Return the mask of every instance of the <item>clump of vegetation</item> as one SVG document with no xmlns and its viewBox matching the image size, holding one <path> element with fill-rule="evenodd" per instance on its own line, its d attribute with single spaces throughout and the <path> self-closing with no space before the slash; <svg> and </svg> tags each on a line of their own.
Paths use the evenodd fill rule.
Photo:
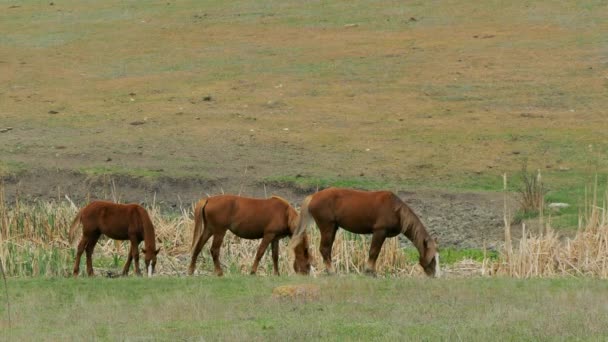
<svg viewBox="0 0 608 342">
<path fill-rule="evenodd" d="M 536 217 L 543 212 L 544 204 L 544 197 L 547 191 L 542 181 L 540 170 L 533 172 L 529 172 L 527 168 L 527 162 L 524 162 L 520 173 L 521 177 L 521 185 L 519 189 L 520 198 L 519 199 L 520 207 L 518 212 L 515 216 L 515 222 L 518 223 L 525 219 Z"/>
</svg>

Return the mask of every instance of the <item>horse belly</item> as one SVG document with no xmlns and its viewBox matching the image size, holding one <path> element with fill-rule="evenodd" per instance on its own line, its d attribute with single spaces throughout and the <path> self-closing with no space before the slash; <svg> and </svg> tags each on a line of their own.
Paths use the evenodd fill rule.
<svg viewBox="0 0 608 342">
<path fill-rule="evenodd" d="M 248 239 L 260 239 L 262 238 L 264 234 L 264 230 L 257 227 L 239 225 L 237 226 L 232 226 L 230 227 L 230 231 L 237 236 L 241 238 Z"/>
<path fill-rule="evenodd" d="M 123 229 L 102 229 L 102 233 L 109 238 L 116 240 L 128 240 L 130 239 L 129 235 L 128 230 L 127 228 Z"/>
</svg>

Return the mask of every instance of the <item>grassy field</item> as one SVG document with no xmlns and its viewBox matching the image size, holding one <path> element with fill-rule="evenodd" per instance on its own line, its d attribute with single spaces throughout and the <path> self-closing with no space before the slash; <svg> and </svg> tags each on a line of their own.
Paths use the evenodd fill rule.
<svg viewBox="0 0 608 342">
<path fill-rule="evenodd" d="M 446 281 L 422 279 L 373 279 L 361 277 L 322 277 L 317 279 L 237 276 L 220 279 L 213 277 L 139 279 L 64 279 L 60 278 L 14 279 L 9 280 L 13 328 L 8 330 L 4 297 L 0 302 L 0 337 L 6 340 L 78 340 L 84 336 L 96 340 L 317 340 L 403 340 L 407 335 L 407 340 L 596 340 L 604 338 L 608 332 L 606 328 L 608 287 L 604 281 L 584 279 L 523 280 L 503 279 L 467 279 Z M 272 298 L 271 293 L 274 286 L 304 282 L 318 284 L 322 292 L 318 301 L 297 302 Z"/>
<path fill-rule="evenodd" d="M 580 188 L 590 175 L 607 171 L 607 133 L 603 130 L 606 86 L 607 9 L 602 1 L 542 2 L 399 2 L 340 1 L 331 3 L 287 1 L 255 2 L 246 1 L 102 2 L 63 1 L 59 3 L 25 1 L 13 6 L 4 2 L 0 17 L 0 73 L 2 108 L 0 128 L 13 127 L 1 136 L 0 157 L 5 172 L 38 167 L 72 169 L 94 174 L 121 173 L 152 177 L 161 175 L 236 178 L 245 176 L 257 181 L 275 179 L 316 184 L 335 183 L 367 187 L 416 186 L 500 190 L 500 173 L 517 171 L 525 158 L 532 169 L 540 168 L 557 190 Z"/>
</svg>

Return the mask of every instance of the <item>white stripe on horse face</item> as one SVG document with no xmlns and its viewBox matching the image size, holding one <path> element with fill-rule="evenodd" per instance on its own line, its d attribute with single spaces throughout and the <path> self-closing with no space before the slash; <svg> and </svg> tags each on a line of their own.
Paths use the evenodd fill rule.
<svg viewBox="0 0 608 342">
<path fill-rule="evenodd" d="M 152 265 L 149 265 L 148 268 L 148 277 L 152 277 Z"/>
<path fill-rule="evenodd" d="M 437 252 L 435 255 L 436 266 L 435 271 L 435 275 L 438 279 L 441 275 L 441 273 L 439 261 L 439 255 Z"/>
</svg>

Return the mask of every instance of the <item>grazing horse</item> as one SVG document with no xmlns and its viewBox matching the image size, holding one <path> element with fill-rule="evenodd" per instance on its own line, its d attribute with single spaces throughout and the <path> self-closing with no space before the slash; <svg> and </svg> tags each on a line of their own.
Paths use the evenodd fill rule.
<svg viewBox="0 0 608 342">
<path fill-rule="evenodd" d="M 313 218 L 321 233 L 320 250 L 328 273 L 333 273 L 331 258 L 332 247 L 336 233 L 339 227 L 356 234 L 372 234 L 372 238 L 366 270 L 368 274 L 375 275 L 376 261 L 385 239 L 403 233 L 415 246 L 419 252 L 419 262 L 428 276 L 439 276 L 439 258 L 436 240 L 429 235 L 417 215 L 394 193 L 386 191 L 370 192 L 336 188 L 328 188 L 306 197 L 301 207 L 299 225 L 291 242 L 293 244 L 298 243 L 299 236 L 305 232 Z"/>
<path fill-rule="evenodd" d="M 69 234 L 70 242 L 74 240 L 77 227 L 82 223 L 82 237 L 78 245 L 73 275 L 78 276 L 82 253 L 86 250 L 86 258 L 87 272 L 88 276 L 93 276 L 92 256 L 96 243 L 102 234 L 115 240 L 129 240 L 131 244 L 129 254 L 123 270 L 123 275 L 127 275 L 133 259 L 136 274 L 141 275 L 139 264 L 139 254 L 138 245 L 143 239 L 145 247 L 142 251 L 145 255 L 145 263 L 148 276 L 152 276 L 156 265 L 157 255 L 160 249 L 156 249 L 154 227 L 146 210 L 138 204 L 119 204 L 103 201 L 95 201 L 80 210 L 71 225 Z"/>
<path fill-rule="evenodd" d="M 279 240 L 284 237 L 291 236 L 298 223 L 298 215 L 295 209 L 285 200 L 276 196 L 266 199 L 257 199 L 228 195 L 220 195 L 200 200 L 195 207 L 194 216 L 194 230 L 192 246 L 192 257 L 189 272 L 190 276 L 194 272 L 197 258 L 206 242 L 213 236 L 211 251 L 216 273 L 219 277 L 223 275 L 219 259 L 221 244 L 228 229 L 237 236 L 246 239 L 262 239 L 256 254 L 251 274 L 255 274 L 260 260 L 264 254 L 269 244 L 271 245 L 274 270 L 275 275 L 279 274 L 278 264 L 279 246 Z M 311 255 L 308 250 L 307 235 L 303 233 L 294 249 L 296 256 L 293 266 L 295 271 L 300 274 L 306 274 L 310 273 Z"/>
</svg>

